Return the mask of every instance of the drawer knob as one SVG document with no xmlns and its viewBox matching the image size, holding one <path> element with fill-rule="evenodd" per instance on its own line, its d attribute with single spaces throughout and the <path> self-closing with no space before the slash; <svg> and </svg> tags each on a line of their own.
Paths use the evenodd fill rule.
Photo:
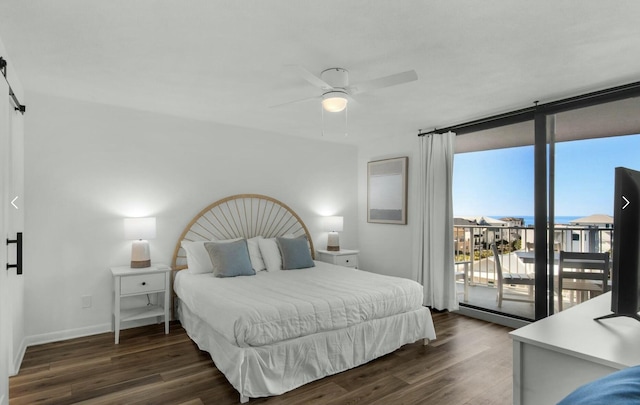
<svg viewBox="0 0 640 405">
<path fill-rule="evenodd" d="M 146 286 L 146 282 L 142 282 L 143 287 L 145 284 Z"/>
<path fill-rule="evenodd" d="M 346 263 L 349 263 L 349 260 L 347 258 Z"/>
</svg>

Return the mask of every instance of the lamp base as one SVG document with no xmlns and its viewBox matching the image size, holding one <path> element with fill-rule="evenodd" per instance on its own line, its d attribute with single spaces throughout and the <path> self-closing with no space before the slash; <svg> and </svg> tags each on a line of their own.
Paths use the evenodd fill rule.
<svg viewBox="0 0 640 405">
<path fill-rule="evenodd" d="M 145 240 L 133 241 L 132 246 L 131 262 L 130 267 L 133 268 L 146 268 L 151 266 L 149 248 L 149 243 Z"/>
<path fill-rule="evenodd" d="M 339 240 L 339 236 L 337 232 L 329 232 L 328 236 L 327 247 L 326 251 L 340 251 Z"/>
<path fill-rule="evenodd" d="M 150 260 L 145 260 L 147 261 L 131 261 L 130 266 L 132 268 L 146 268 L 151 266 L 151 264 Z"/>
</svg>

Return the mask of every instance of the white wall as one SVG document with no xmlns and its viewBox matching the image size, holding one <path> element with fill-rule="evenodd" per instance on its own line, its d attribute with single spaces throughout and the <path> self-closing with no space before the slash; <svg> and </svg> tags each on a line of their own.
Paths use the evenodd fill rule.
<svg viewBox="0 0 640 405">
<path fill-rule="evenodd" d="M 345 216 L 345 230 L 341 235 L 341 246 L 358 247 L 357 192 L 357 151 L 355 147 L 166 116 L 33 93 L 29 93 L 28 115 L 25 124 L 25 244 L 26 332 L 30 344 L 111 330 L 112 281 L 108 266 L 128 264 L 130 257 L 130 242 L 123 238 L 123 217 L 154 215 L 157 219 L 157 238 L 150 241 L 152 261 L 169 263 L 176 241 L 184 227 L 200 210 L 215 200 L 237 193 L 257 193 L 269 195 L 286 203 L 301 216 L 309 228 L 317 248 L 323 248 L 327 234 L 322 231 L 320 216 L 336 214 Z M 83 294 L 92 296 L 92 307 L 87 309 L 80 308 Z"/>
<path fill-rule="evenodd" d="M 414 279 L 414 244 L 416 233 L 417 178 L 416 174 L 419 166 L 419 141 L 416 133 L 399 135 L 373 141 L 359 147 L 358 154 L 358 216 L 359 220 L 358 233 L 361 254 L 359 258 L 359 268 L 378 273 Z M 407 225 L 367 223 L 367 162 L 372 161 L 403 156 L 408 156 L 408 202 Z"/>
</svg>

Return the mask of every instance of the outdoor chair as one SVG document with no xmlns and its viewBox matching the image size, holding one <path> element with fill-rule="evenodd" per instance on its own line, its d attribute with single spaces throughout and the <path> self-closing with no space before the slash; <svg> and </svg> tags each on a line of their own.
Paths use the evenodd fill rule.
<svg viewBox="0 0 640 405">
<path fill-rule="evenodd" d="M 534 302 L 533 289 L 535 282 L 534 274 L 524 273 L 526 274 L 512 273 L 503 273 L 503 271 L 500 256 L 496 244 L 491 245 L 495 261 L 498 278 L 498 295 L 497 297 L 498 307 L 502 307 L 502 301 L 513 301 L 533 303 Z M 522 298 L 522 295 L 509 297 L 505 296 L 505 286 L 509 286 L 511 285 L 526 285 L 528 288 L 528 298 Z"/>
<path fill-rule="evenodd" d="M 562 290 L 573 290 L 581 293 L 589 293 L 590 295 L 598 295 L 604 292 L 608 291 L 609 265 L 609 253 L 597 253 L 569 252 L 561 251 L 559 258 L 558 287 L 558 310 L 562 312 L 563 306 L 563 301 Z"/>
</svg>

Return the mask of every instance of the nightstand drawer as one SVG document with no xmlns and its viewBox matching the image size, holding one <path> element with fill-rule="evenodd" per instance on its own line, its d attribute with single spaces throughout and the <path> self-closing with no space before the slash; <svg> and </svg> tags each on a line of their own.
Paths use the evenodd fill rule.
<svg viewBox="0 0 640 405">
<path fill-rule="evenodd" d="M 317 251 L 317 260 L 341 266 L 353 268 L 358 268 L 358 260 L 359 250 L 351 250 L 341 249 L 340 251 L 336 251 L 320 250 Z"/>
<path fill-rule="evenodd" d="M 146 274 L 121 277 L 121 295 L 125 295 L 150 292 L 153 291 L 165 291 L 165 273 L 156 273 L 154 274 Z"/>
<path fill-rule="evenodd" d="M 358 263 L 357 262 L 358 256 L 357 254 L 354 254 L 350 255 L 344 255 L 336 256 L 335 259 L 335 264 L 338 265 L 348 267 L 357 267 Z"/>
</svg>

